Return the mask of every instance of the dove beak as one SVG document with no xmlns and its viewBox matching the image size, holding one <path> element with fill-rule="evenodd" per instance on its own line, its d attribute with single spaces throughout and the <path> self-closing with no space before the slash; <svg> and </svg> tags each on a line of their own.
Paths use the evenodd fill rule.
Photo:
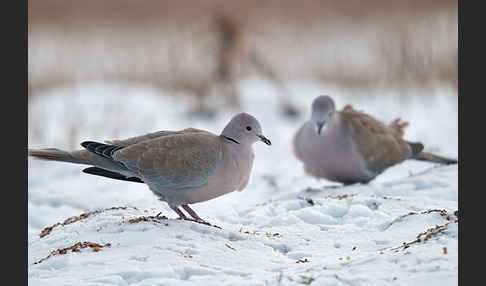
<svg viewBox="0 0 486 286">
<path fill-rule="evenodd" d="M 317 134 L 320 135 L 323 127 L 325 125 L 325 121 L 319 121 L 315 124 L 317 125 Z"/>
<path fill-rule="evenodd" d="M 264 136 L 259 134 L 257 134 L 257 135 L 261 141 L 268 145 L 271 145 L 271 141 Z"/>
</svg>

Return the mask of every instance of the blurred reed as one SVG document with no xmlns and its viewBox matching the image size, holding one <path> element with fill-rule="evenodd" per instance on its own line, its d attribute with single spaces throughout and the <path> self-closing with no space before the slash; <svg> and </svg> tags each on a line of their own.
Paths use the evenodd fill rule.
<svg viewBox="0 0 486 286">
<path fill-rule="evenodd" d="M 450 0 L 371 0 L 367 1 L 347 0 L 300 1 L 286 0 L 259 1 L 213 0 L 172 1 L 168 0 L 89 0 L 77 1 L 55 0 L 28 0 L 28 75 L 29 95 L 54 86 L 93 81 L 114 81 L 144 83 L 205 97 L 213 93 L 225 94 L 231 104 L 238 105 L 237 80 L 254 75 L 268 78 L 285 93 L 285 81 L 300 79 L 321 81 L 352 88 L 369 88 L 440 85 L 458 86 L 458 2 Z"/>
</svg>

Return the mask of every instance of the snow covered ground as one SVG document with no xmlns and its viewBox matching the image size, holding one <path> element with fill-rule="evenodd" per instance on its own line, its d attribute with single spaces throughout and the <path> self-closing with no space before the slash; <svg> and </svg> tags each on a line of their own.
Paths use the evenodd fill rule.
<svg viewBox="0 0 486 286">
<path fill-rule="evenodd" d="M 370 184 L 341 187 L 337 184 L 312 178 L 304 174 L 302 166 L 291 154 L 290 139 L 309 114 L 309 106 L 313 98 L 321 93 L 334 96 L 338 108 L 350 103 L 386 122 L 398 117 L 410 122 L 405 137 L 410 140 L 423 142 L 427 149 L 436 153 L 457 158 L 458 142 L 457 96 L 450 96 L 454 91 L 443 88 L 421 91 L 410 91 L 410 96 L 398 97 L 392 92 L 383 91 L 378 94 L 352 94 L 332 86 L 298 82 L 290 85 L 290 89 L 302 96 L 291 99 L 304 114 L 297 120 L 285 118 L 279 112 L 277 91 L 265 82 L 254 79 L 240 83 L 243 110 L 257 117 L 273 146 L 255 143 L 256 156 L 250 183 L 243 192 L 236 192 L 192 206 L 203 218 L 221 228 L 176 220 L 176 216 L 165 203 L 158 201 L 145 185 L 108 179 L 81 173 L 83 166 L 29 159 L 28 243 L 29 285 L 384 285 L 458 285 L 458 260 L 458 165 L 445 166 L 415 161 L 407 161 L 389 169 Z M 231 116 L 237 112 L 221 105 L 222 111 L 213 119 L 204 119 L 187 116 L 195 100 L 187 95 L 169 96 L 156 89 L 146 87 L 110 85 L 100 83 L 50 91 L 41 96 L 29 99 L 29 147 L 54 147 L 68 149 L 84 140 L 119 139 L 159 130 L 177 130 L 191 126 L 219 133 Z M 79 251 L 63 250 L 80 242 L 99 243 L 83 249 L 79 244 Z M 42 230 L 55 225 L 44 237 L 38 237 Z M 169 219 L 154 218 L 159 213 Z"/>
</svg>

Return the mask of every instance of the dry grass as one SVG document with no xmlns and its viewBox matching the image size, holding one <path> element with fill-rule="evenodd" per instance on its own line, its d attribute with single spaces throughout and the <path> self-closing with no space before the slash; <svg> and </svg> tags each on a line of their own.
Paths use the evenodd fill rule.
<svg viewBox="0 0 486 286">
<path fill-rule="evenodd" d="M 429 228 L 425 231 L 418 234 L 415 240 L 408 242 L 403 242 L 401 247 L 390 248 L 391 250 L 395 250 L 396 252 L 400 249 L 404 250 L 415 244 L 421 243 L 425 243 L 432 238 L 437 236 L 447 230 L 450 224 L 457 224 L 459 221 L 459 212 L 460 211 L 456 210 L 453 215 L 455 218 L 445 210 L 441 210 L 433 209 L 434 210 L 429 210 L 419 213 L 412 212 L 408 214 L 402 216 L 397 220 L 402 220 L 404 218 L 411 215 L 426 214 L 434 213 L 435 212 L 439 212 L 442 217 L 445 217 L 448 222 L 442 225 L 437 225 L 434 227 Z M 444 248 L 444 254 L 447 254 L 447 250 Z"/>
<path fill-rule="evenodd" d="M 214 86 L 221 86 L 220 93 L 229 95 L 231 104 L 237 104 L 237 93 L 234 88 L 234 79 L 257 73 L 270 79 L 285 92 L 285 80 L 297 78 L 309 78 L 356 88 L 383 86 L 427 85 L 439 81 L 457 87 L 458 1 L 425 1 L 413 0 L 393 1 L 377 0 L 363 1 L 313 0 L 249 1 L 198 0 L 194 1 L 145 0 L 142 6 L 137 1 L 121 0 L 94 1 L 29 0 L 28 28 L 29 56 L 28 71 L 29 93 L 34 94 L 39 89 L 76 82 L 106 80 L 144 82 L 177 90 L 185 90 L 200 96 L 208 95 Z"/>
<path fill-rule="evenodd" d="M 49 227 L 44 228 L 39 235 L 40 239 L 41 238 L 51 233 L 51 232 L 55 227 L 60 226 L 65 226 L 73 223 L 87 218 L 93 215 L 105 212 L 105 211 L 114 210 L 125 210 L 128 208 L 126 207 L 112 207 L 106 209 L 91 211 L 84 213 L 78 216 L 71 217 L 67 219 L 63 222 L 59 222 Z"/>
<path fill-rule="evenodd" d="M 99 252 L 102 248 L 107 247 L 111 247 L 111 243 L 107 243 L 103 245 L 97 244 L 99 243 L 89 242 L 78 242 L 69 247 L 64 248 L 55 250 L 50 253 L 49 255 L 44 258 L 43 258 L 38 261 L 34 262 L 34 264 L 38 264 L 41 263 L 51 257 L 57 255 L 63 255 L 68 253 L 69 251 L 74 252 L 80 252 L 80 249 L 87 248 L 91 248 L 93 252 Z"/>
</svg>

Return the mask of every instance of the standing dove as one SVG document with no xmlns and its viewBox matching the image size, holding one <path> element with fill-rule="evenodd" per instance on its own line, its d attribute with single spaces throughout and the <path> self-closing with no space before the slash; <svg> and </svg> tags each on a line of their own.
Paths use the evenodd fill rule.
<svg viewBox="0 0 486 286">
<path fill-rule="evenodd" d="M 428 153 L 422 152 L 424 146 L 420 143 L 412 143 L 403 139 L 404 129 L 408 124 L 407 122 L 401 123 L 399 119 L 394 120 L 390 125 L 386 125 L 367 114 L 356 110 L 350 105 L 345 106 L 341 111 L 336 111 L 333 99 L 328 96 L 319 96 L 313 100 L 311 118 L 297 131 L 293 139 L 293 149 L 296 157 L 303 162 L 305 171 L 312 176 L 342 183 L 346 185 L 357 183 L 368 183 L 388 168 L 407 159 L 415 159 L 450 164 L 458 161 L 449 159 Z"/>
<path fill-rule="evenodd" d="M 196 221 L 206 223 L 188 205 L 206 201 L 236 190 L 241 191 L 247 186 L 252 168 L 254 156 L 252 145 L 259 140 L 271 146 L 270 141 L 262 135 L 262 129 L 257 119 L 246 113 L 241 113 L 234 116 L 223 130 L 219 136 L 206 131 L 190 128 L 179 131 L 161 131 L 123 140 L 105 141 L 109 144 L 87 141 L 80 143 L 86 150 L 68 152 L 53 148 L 45 149 L 29 149 L 28 154 L 39 159 L 60 161 L 94 166 L 82 170 L 86 173 L 121 180 L 143 183 L 147 184 L 149 188 L 160 200 L 164 201 L 178 214 L 180 219 L 188 219 L 184 213 L 179 209 L 180 205 Z"/>
</svg>

